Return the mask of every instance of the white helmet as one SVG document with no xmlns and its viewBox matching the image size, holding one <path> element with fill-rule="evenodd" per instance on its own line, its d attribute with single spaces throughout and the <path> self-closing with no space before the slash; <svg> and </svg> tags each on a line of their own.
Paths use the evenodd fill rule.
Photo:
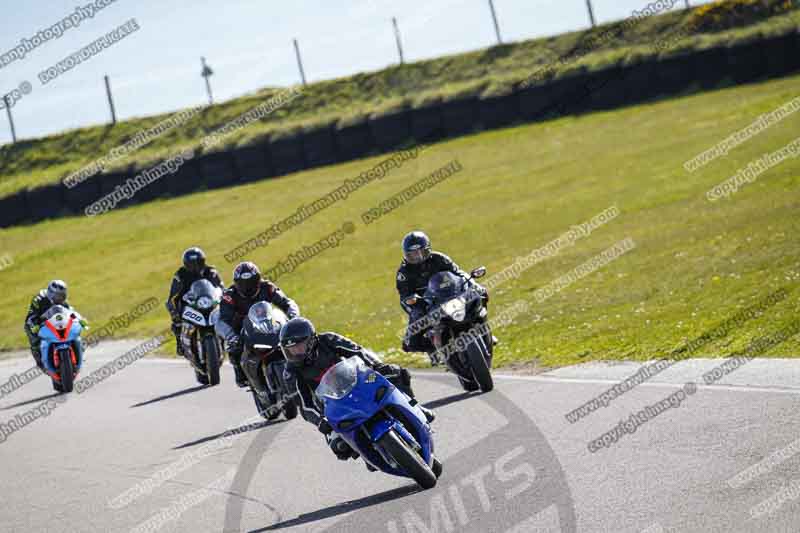
<svg viewBox="0 0 800 533">
<path fill-rule="evenodd" d="M 64 303 L 67 298 L 67 284 L 62 280 L 52 280 L 47 287 L 47 298 L 53 303 L 59 305 Z"/>
</svg>

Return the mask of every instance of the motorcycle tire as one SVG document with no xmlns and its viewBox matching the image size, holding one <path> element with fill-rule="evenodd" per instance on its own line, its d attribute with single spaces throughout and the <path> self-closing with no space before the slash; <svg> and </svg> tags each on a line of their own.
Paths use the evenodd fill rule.
<svg viewBox="0 0 800 533">
<path fill-rule="evenodd" d="M 216 340 L 213 336 L 209 335 L 202 339 L 203 352 L 206 364 L 206 373 L 208 377 L 208 385 L 215 386 L 220 383 L 220 360 L 219 349 Z"/>
<path fill-rule="evenodd" d="M 493 379 L 487 361 L 487 353 L 483 342 L 471 342 L 467 347 L 467 352 L 466 354 L 469 365 L 476 382 L 482 392 L 488 392 L 494 388 Z"/>
<path fill-rule="evenodd" d="M 392 429 L 377 442 L 413 480 L 414 479 L 420 487 L 426 490 L 435 487 L 437 483 L 437 478 L 435 474 L 418 453 Z"/>
</svg>

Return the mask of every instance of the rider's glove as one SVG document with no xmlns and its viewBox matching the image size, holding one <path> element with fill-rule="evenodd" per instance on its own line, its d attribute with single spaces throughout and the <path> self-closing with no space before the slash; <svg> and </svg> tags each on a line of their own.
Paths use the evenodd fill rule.
<svg viewBox="0 0 800 533">
<path fill-rule="evenodd" d="M 85 329 L 88 329 L 89 327 L 88 321 L 87 321 L 83 318 L 82 317 L 79 321 L 80 325 Z"/>
<path fill-rule="evenodd" d="M 318 425 L 318 430 L 325 435 L 330 435 L 333 431 L 333 429 L 329 422 L 324 418 L 322 418 Z"/>
<path fill-rule="evenodd" d="M 32 324 L 30 327 L 31 332 L 34 334 L 38 334 L 41 328 L 41 326 L 37 324 Z"/>
<path fill-rule="evenodd" d="M 393 377 L 395 373 L 395 368 L 391 365 L 382 362 L 374 365 L 373 370 L 378 373 L 387 378 Z"/>
</svg>

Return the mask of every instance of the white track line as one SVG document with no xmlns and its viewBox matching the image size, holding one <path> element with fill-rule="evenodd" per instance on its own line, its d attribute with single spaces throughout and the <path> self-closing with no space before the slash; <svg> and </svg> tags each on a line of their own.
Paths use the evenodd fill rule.
<svg viewBox="0 0 800 533">
<path fill-rule="evenodd" d="M 619 383 L 623 380 L 593 378 L 589 379 L 575 378 L 561 378 L 545 374 L 534 376 L 529 376 L 502 374 L 493 374 L 493 378 L 508 381 L 536 382 L 554 384 L 613 385 Z M 698 390 L 734 392 L 766 393 L 800 395 L 800 387 L 772 387 L 741 385 L 705 385 L 701 383 L 697 383 Z M 137 363 L 159 364 L 177 366 L 189 366 L 188 362 L 184 360 L 149 357 L 141 359 Z M 660 382 L 646 382 L 634 387 L 668 388 L 673 389 L 682 386 L 685 382 L 676 383 Z M 423 371 L 413 371 L 414 375 L 426 378 L 441 378 L 449 375 L 445 372 Z M 114 358 L 105 358 L 91 359 L 92 364 L 103 364 L 114 360 Z M 20 359 L 12 359 L 0 362 L 0 366 L 8 366 L 19 363 Z"/>
<path fill-rule="evenodd" d="M 603 385 L 614 385 L 623 380 L 569 378 L 551 377 L 546 375 L 532 376 L 525 376 L 501 374 L 493 374 L 493 378 L 508 381 L 519 381 L 549 383 Z M 800 387 L 795 388 L 789 387 L 765 387 L 741 385 L 705 385 L 697 382 L 697 390 L 713 390 L 733 392 L 748 392 L 789 394 L 800 395 Z M 678 383 L 656 382 L 645 382 L 636 387 L 669 388 L 673 389 L 684 386 L 684 382 Z M 445 373 L 424 372 L 414 372 L 414 375 L 431 378 L 445 376 Z"/>
</svg>

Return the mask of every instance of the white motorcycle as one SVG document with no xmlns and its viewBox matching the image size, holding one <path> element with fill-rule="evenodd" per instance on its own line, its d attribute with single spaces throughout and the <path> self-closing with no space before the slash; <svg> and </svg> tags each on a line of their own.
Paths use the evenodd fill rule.
<svg viewBox="0 0 800 533">
<path fill-rule="evenodd" d="M 215 326 L 219 316 L 219 307 L 222 296 L 222 290 L 207 280 L 203 279 L 194 282 L 183 298 L 185 304 L 182 313 L 181 342 L 187 358 L 194 368 L 197 381 L 202 384 L 214 386 L 220 384 L 220 368 L 222 364 L 223 353 L 220 341 L 215 332 Z"/>
</svg>

